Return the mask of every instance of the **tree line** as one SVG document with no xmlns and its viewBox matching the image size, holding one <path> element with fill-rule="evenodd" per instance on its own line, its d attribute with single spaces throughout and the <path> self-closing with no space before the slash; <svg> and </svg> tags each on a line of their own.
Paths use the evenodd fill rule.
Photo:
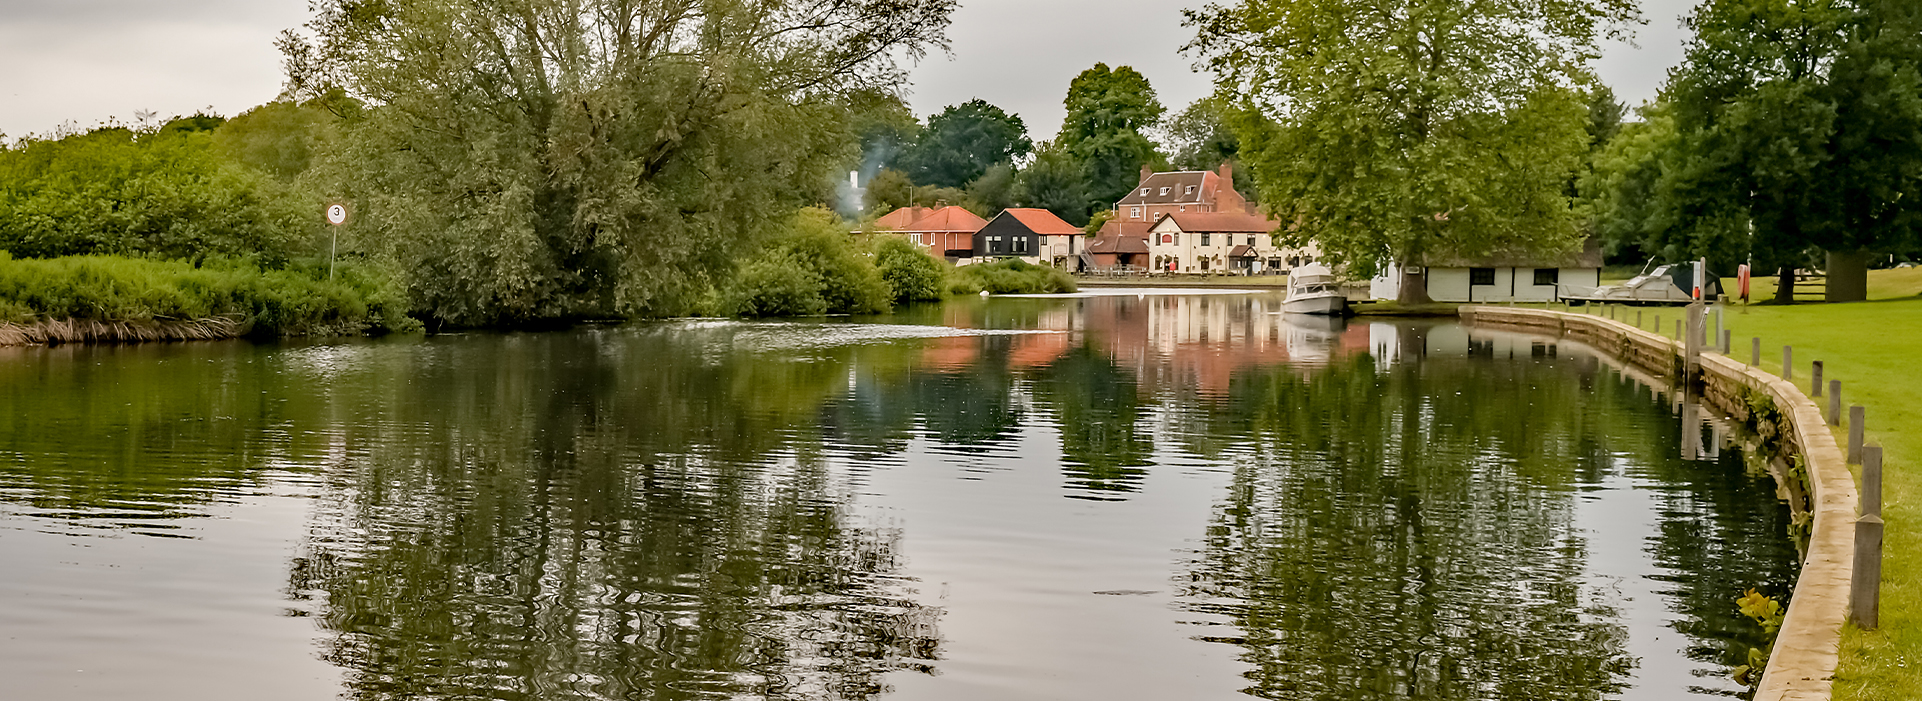
<svg viewBox="0 0 1922 701">
<path fill-rule="evenodd" d="M 882 99 L 864 106 L 857 128 L 862 144 L 865 193 L 858 207 L 848 207 L 851 216 L 878 216 L 903 206 L 959 205 L 986 219 L 1011 206 L 1049 209 L 1073 224 L 1083 225 L 1126 195 L 1139 181 L 1140 168 L 1210 170 L 1238 158 L 1239 140 L 1229 122 L 1230 101 L 1206 97 L 1171 115 L 1145 77 L 1132 67 L 1097 64 L 1073 78 L 1064 99 L 1067 114 L 1053 141 L 1033 142 L 1023 119 L 981 99 L 950 106 L 920 122 L 899 99 Z"/>
<path fill-rule="evenodd" d="M 19 258 L 101 254 L 202 262 L 241 259 L 266 270 L 305 266 L 334 253 L 399 289 L 411 314 L 431 326 L 512 325 L 566 319 L 742 312 L 749 279 L 778 285 L 799 309 L 876 309 L 828 299 L 901 299 L 896 288 L 828 289 L 873 278 L 907 279 L 876 267 L 848 278 L 802 258 L 825 224 L 810 206 L 859 220 L 904 205 L 948 201 L 988 214 L 1011 205 L 1049 208 L 1075 224 L 1090 223 L 1136 183 L 1141 168 L 1207 169 L 1237 161 L 1238 189 L 1264 203 L 1285 245 L 1313 244 L 1354 276 L 1370 276 L 1392 262 L 1415 274 L 1427 258 L 1565 251 L 1599 235 L 1618 260 L 1710 258 L 1724 271 L 1736 260 L 1784 270 L 1912 252 L 1922 173 L 1922 95 L 1916 6 L 1894 0 L 1707 0 L 1689 19 L 1697 35 L 1658 99 L 1629 119 L 1590 68 L 1603 38 L 1623 36 L 1640 20 L 1632 0 L 1496 0 L 1469 8 L 1444 0 L 1396 0 L 1364 6 L 1335 0 L 1242 0 L 1188 11 L 1189 54 L 1216 77 L 1218 92 L 1171 115 L 1139 71 L 1099 63 L 1072 79 L 1065 96 L 1066 118 L 1052 141 L 1033 141 L 1020 117 L 977 99 L 918 120 L 899 98 L 912 61 L 942 48 L 955 0 L 586 0 L 577 3 L 323 0 L 306 26 L 280 38 L 288 80 L 282 98 L 229 120 L 199 114 L 152 128 L 110 124 L 86 133 L 20 140 L 0 153 L 0 248 Z M 352 222 L 330 230 L 317 215 L 325 202 L 352 202 Z M 869 173 L 866 201 L 849 203 L 848 171 Z M 860 249 L 851 266 L 875 266 L 875 250 Z M 945 279 L 932 288 L 993 287 Z"/>
<path fill-rule="evenodd" d="M 1318 244 L 1326 259 L 1366 277 L 1394 262 L 1404 271 L 1403 302 L 1426 301 L 1419 271 L 1429 258 L 1553 253 L 1573 250 L 1585 236 L 1599 236 L 1618 262 L 1707 258 L 1722 272 L 1743 261 L 1781 272 L 1782 300 L 1790 299 L 1797 268 L 1827 267 L 1831 292 L 1864 293 L 1866 261 L 1914 254 L 1922 179 L 1922 8 L 1901 0 L 1705 0 L 1686 20 L 1695 35 L 1657 98 L 1630 121 L 1591 69 L 1603 39 L 1627 37 L 1641 18 L 1633 0 L 1496 0 L 1470 6 L 1444 0 L 1400 0 L 1362 5 L 1335 0 L 1241 0 L 1186 12 L 1197 38 L 1185 48 L 1215 74 L 1220 94 L 1234 100 L 1231 121 L 1264 202 L 1285 225 L 1277 235 L 1289 244 Z"/>
</svg>

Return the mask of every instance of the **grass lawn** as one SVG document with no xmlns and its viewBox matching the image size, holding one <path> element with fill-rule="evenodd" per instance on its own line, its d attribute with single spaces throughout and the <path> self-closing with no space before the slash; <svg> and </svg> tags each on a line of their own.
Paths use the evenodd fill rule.
<svg viewBox="0 0 1922 701">
<path fill-rule="evenodd" d="M 1794 379 L 1807 392 L 1811 361 L 1824 361 L 1826 379 L 1842 380 L 1844 404 L 1865 406 L 1867 441 L 1885 447 L 1885 553 L 1881 629 L 1871 632 L 1849 628 L 1844 632 L 1835 698 L 1852 701 L 1889 701 L 1922 697 L 1922 296 L 1922 268 L 1870 271 L 1870 301 L 1862 303 L 1729 307 L 1724 316 L 1737 359 L 1748 361 L 1751 337 L 1762 338 L 1762 368 L 1779 375 L 1782 345 L 1794 346 Z M 1760 300 L 1772 297 L 1774 278 L 1755 278 L 1750 288 Z M 1846 426 L 1834 429 L 1839 444 L 1847 446 Z M 1664 335 L 1672 333 L 1673 312 L 1666 314 Z M 1827 397 L 1815 400 L 1826 411 Z M 1733 278 L 1725 286 L 1735 291 Z"/>
</svg>

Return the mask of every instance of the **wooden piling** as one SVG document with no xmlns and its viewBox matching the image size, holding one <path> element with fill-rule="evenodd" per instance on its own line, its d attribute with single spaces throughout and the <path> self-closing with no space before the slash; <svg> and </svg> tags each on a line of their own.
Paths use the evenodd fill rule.
<svg viewBox="0 0 1922 701">
<path fill-rule="evenodd" d="M 1812 361 L 1812 377 L 1811 384 L 1812 390 L 1811 397 L 1819 397 L 1823 396 L 1823 376 L 1824 368 L 1823 361 Z"/>
<path fill-rule="evenodd" d="M 1856 523 L 1854 561 L 1852 571 L 1850 601 L 1850 617 L 1857 627 L 1866 630 L 1875 630 L 1879 625 L 1879 592 L 1884 524 L 1880 517 L 1882 465 L 1882 452 L 1879 446 L 1866 446 L 1863 451 L 1861 503 L 1862 513 Z"/>
<path fill-rule="evenodd" d="M 1760 361 L 1760 353 L 1761 345 L 1759 337 L 1752 337 L 1752 350 L 1750 366 L 1755 367 L 1759 367 Z"/>
<path fill-rule="evenodd" d="M 1865 407 L 1857 404 L 1849 408 L 1848 428 L 1849 436 L 1846 460 L 1848 464 L 1861 464 L 1865 438 Z"/>
<path fill-rule="evenodd" d="M 1781 377 L 1785 380 L 1793 380 L 1793 375 L 1792 346 L 1785 345 L 1783 348 L 1783 357 Z"/>
<path fill-rule="evenodd" d="M 1829 403 L 1828 422 L 1832 427 L 1841 425 L 1840 411 L 1842 406 L 1841 401 L 1841 380 L 1831 380 L 1829 386 Z"/>
</svg>

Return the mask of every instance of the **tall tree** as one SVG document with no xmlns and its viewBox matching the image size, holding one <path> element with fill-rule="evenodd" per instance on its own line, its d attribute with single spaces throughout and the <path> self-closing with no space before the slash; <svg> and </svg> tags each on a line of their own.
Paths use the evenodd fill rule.
<svg viewBox="0 0 1922 701">
<path fill-rule="evenodd" d="M 734 265 L 738 252 L 799 208 L 830 196 L 853 147 L 847 96 L 898 85 L 905 77 L 899 61 L 940 46 L 955 0 L 505 0 L 378 2 L 318 0 L 311 41 L 291 36 L 284 42 L 295 91 L 332 83 L 375 106 L 335 160 L 337 188 L 358 200 L 360 217 L 352 245 L 397 262 L 422 313 L 439 323 L 482 324 L 593 314 L 655 315 L 683 311 Z"/>
<path fill-rule="evenodd" d="M 1090 211 L 1111 206 L 1138 183 L 1141 166 L 1164 167 L 1167 161 L 1147 134 L 1159 125 L 1165 110 L 1145 76 L 1127 65 L 1110 69 L 1105 63 L 1098 63 L 1072 80 L 1064 103 L 1067 113 L 1056 143 L 1075 158 L 1085 174 L 1088 201 L 1081 211 L 1059 212 L 1073 220 L 1085 221 Z"/>
<path fill-rule="evenodd" d="M 1241 159 L 1241 139 L 1234 129 L 1236 107 L 1231 100 L 1215 95 L 1199 99 L 1165 121 L 1162 131 L 1171 150 L 1170 159 L 1172 167 L 1185 171 L 1212 170 L 1224 163 L 1234 164 L 1234 187 L 1253 202 L 1258 191 L 1248 169 L 1239 167 Z"/>
<path fill-rule="evenodd" d="M 901 155 L 900 167 L 917 183 L 939 187 L 963 187 L 985 174 L 990 167 L 1026 156 L 1033 148 L 1021 118 L 982 100 L 976 99 L 960 105 L 947 107 L 943 112 L 932 116 L 912 146 Z"/>
<path fill-rule="evenodd" d="M 1081 161 L 1066 149 L 1053 142 L 1045 142 L 1037 148 L 1034 161 L 1019 173 L 1016 179 L 1014 197 L 1020 206 L 1047 209 L 1078 226 L 1087 223 L 1089 215 L 1088 177 Z"/>
<path fill-rule="evenodd" d="M 1643 162 L 1617 165 L 1642 175 L 1621 182 L 1646 191 L 1607 195 L 1620 233 L 1637 237 L 1642 248 L 1669 258 L 1745 259 L 1778 271 L 1777 300 L 1792 300 L 1797 267 L 1827 265 L 1831 301 L 1862 299 L 1866 293 L 1866 260 L 1870 251 L 1906 248 L 1916 240 L 1922 181 L 1922 53 L 1915 38 L 1922 30 L 1914 3 L 1879 0 L 1711 0 L 1687 19 L 1695 33 L 1685 63 L 1674 72 L 1662 95 L 1673 132 L 1653 149 L 1639 147 Z"/>
<path fill-rule="evenodd" d="M 1199 35 L 1187 48 L 1204 56 L 1223 93 L 1242 96 L 1243 154 L 1255 174 L 1263 201 L 1294 225 L 1282 234 L 1292 244 L 1313 243 L 1353 274 L 1372 275 L 1385 263 L 1398 262 L 1404 273 L 1402 301 L 1427 301 L 1420 268 L 1430 254 L 1469 255 L 1530 250 L 1561 251 L 1578 243 L 1567 185 L 1587 153 L 1586 100 L 1580 88 L 1593 80 L 1585 66 L 1597 55 L 1600 35 L 1637 18 L 1634 0 L 1390 0 L 1362 4 L 1343 0 L 1243 0 L 1184 13 Z"/>
</svg>

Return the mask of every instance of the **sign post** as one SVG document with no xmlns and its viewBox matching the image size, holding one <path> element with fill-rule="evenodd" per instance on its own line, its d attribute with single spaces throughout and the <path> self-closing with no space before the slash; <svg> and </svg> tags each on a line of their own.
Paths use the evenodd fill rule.
<svg viewBox="0 0 1922 701">
<path fill-rule="evenodd" d="M 335 260 L 337 255 L 339 227 L 347 222 L 349 213 L 347 204 L 336 202 L 328 205 L 325 214 L 327 220 L 332 226 L 332 238 L 329 263 L 329 282 L 333 281 L 335 276 Z"/>
</svg>

